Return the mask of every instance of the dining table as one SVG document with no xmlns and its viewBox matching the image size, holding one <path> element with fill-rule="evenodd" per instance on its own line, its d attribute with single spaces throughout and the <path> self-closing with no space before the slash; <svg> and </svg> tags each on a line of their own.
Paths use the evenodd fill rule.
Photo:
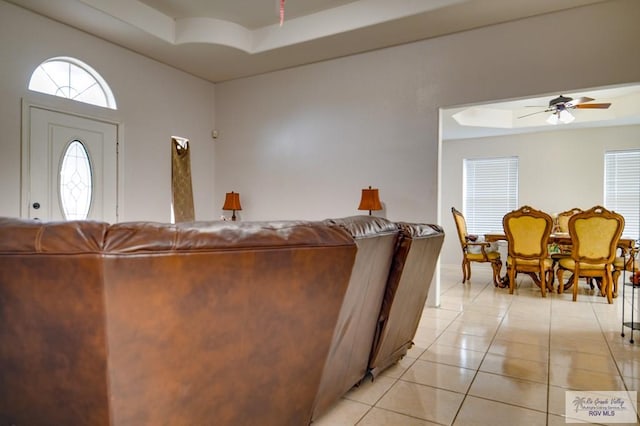
<svg viewBox="0 0 640 426">
<path fill-rule="evenodd" d="M 570 249 L 561 249 L 572 246 L 571 238 L 569 233 L 556 232 L 551 234 L 548 241 L 548 245 L 553 245 L 559 249 L 550 253 L 552 259 L 561 255 L 570 255 Z M 617 246 L 622 252 L 623 257 L 629 256 L 634 252 L 636 240 L 627 238 L 620 238 Z M 493 233 L 484 234 L 484 242 L 490 242 L 507 241 L 506 233 L 495 232 Z M 509 279 L 507 273 L 500 280 L 499 288 L 504 288 L 509 287 Z M 574 282 L 572 275 L 564 285 L 563 292 L 571 287 Z M 546 284 L 549 291 L 555 291 L 554 286 L 554 277 Z M 529 273 L 536 285 L 540 286 L 540 279 L 533 273 Z"/>
</svg>

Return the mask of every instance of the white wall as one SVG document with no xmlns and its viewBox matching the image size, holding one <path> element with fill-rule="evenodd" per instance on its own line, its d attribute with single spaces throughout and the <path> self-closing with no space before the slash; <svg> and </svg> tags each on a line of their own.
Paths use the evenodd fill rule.
<svg viewBox="0 0 640 426">
<path fill-rule="evenodd" d="M 121 122 L 124 130 L 124 200 L 122 220 L 168 220 L 170 196 L 169 137 L 175 134 L 191 138 L 196 212 L 199 219 L 218 218 L 225 191 L 240 191 L 243 205 L 242 219 L 326 218 L 355 214 L 361 187 L 378 186 L 386 210 L 380 213 L 393 220 L 436 222 L 440 213 L 437 206 L 438 109 L 442 107 L 640 81 L 640 1 L 617 0 L 301 67 L 220 84 L 213 85 L 86 34 L 0 1 L 0 127 L 3 132 L 0 161 L 0 215 L 17 216 L 20 208 L 20 103 L 23 98 L 46 102 L 45 97 L 26 91 L 29 75 L 40 62 L 55 55 L 75 56 L 93 66 L 109 81 L 120 107 L 117 112 L 62 103 L 68 109 Z M 548 28 L 588 28 L 588 31 L 563 31 L 560 36 Z M 217 127 L 221 137 L 212 142 L 209 131 Z"/>
<path fill-rule="evenodd" d="M 604 204 L 604 155 L 606 151 L 640 148 L 640 126 L 635 126 L 605 127 L 590 129 L 566 130 L 519 135 L 445 141 L 442 146 L 442 198 L 441 211 L 443 225 L 449 237 L 445 239 L 441 257 L 442 264 L 460 264 L 461 258 L 460 245 L 456 236 L 456 230 L 450 210 L 452 206 L 462 211 L 462 180 L 463 158 L 486 158 L 508 156 L 517 156 L 519 160 L 519 205 L 528 205 L 552 214 L 578 207 L 584 209 Z"/>
<path fill-rule="evenodd" d="M 175 134 L 192 140 L 192 166 L 196 216 L 200 219 L 217 218 L 220 212 L 213 208 L 213 177 L 214 145 L 210 135 L 214 125 L 214 85 L 104 41 L 4 2 L 0 1 L 0 124 L 2 130 L 0 162 L 0 216 L 18 216 L 20 212 L 21 99 L 57 107 L 63 110 L 116 121 L 122 124 L 123 156 L 124 160 L 121 214 L 119 220 L 146 220 L 169 221 L 171 193 L 170 137 Z M 29 92 L 27 88 L 30 75 L 39 64 L 52 56 L 73 56 L 89 64 L 103 76 L 112 88 L 118 104 L 118 111 L 112 111 Z"/>
<path fill-rule="evenodd" d="M 640 1 L 620 0 L 522 20 L 259 76 L 219 84 L 216 88 L 216 121 L 220 136 L 216 144 L 216 203 L 221 206 L 225 191 L 240 191 L 244 210 L 240 214 L 245 219 L 294 218 L 322 218 L 355 214 L 361 188 L 371 185 L 378 188 L 387 211 L 381 213 L 391 219 L 433 222 L 438 220 L 437 197 L 438 109 L 442 107 L 631 82 L 640 81 Z M 589 28 L 585 31 L 554 31 L 566 28 Z"/>
</svg>

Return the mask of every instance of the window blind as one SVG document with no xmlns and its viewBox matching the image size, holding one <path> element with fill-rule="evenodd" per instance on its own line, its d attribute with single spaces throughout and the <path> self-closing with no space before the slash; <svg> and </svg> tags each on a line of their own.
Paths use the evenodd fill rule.
<svg viewBox="0 0 640 426">
<path fill-rule="evenodd" d="M 473 234 L 484 234 L 503 230 L 502 221 L 504 215 L 510 211 L 516 209 L 518 204 L 518 157 L 503 157 L 499 158 L 464 159 L 463 170 L 463 211 L 467 223 L 468 233 Z"/>
<path fill-rule="evenodd" d="M 622 237 L 635 239 L 640 238 L 640 150 L 626 150 L 624 151 L 611 151 L 605 153 L 604 205 L 607 209 L 612 210 L 622 215 L 625 219 L 625 226 Z"/>
</svg>

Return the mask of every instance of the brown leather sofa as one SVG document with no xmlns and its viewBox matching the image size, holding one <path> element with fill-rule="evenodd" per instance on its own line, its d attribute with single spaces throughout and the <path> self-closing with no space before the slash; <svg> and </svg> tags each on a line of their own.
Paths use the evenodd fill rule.
<svg viewBox="0 0 640 426">
<path fill-rule="evenodd" d="M 386 286 L 384 299 L 378 321 L 378 325 L 369 363 L 369 372 L 373 378 L 404 357 L 412 345 L 427 298 L 444 238 L 443 228 L 435 225 L 399 223 L 400 234 Z"/>
<path fill-rule="evenodd" d="M 145 223 L 106 224 L 93 222 L 41 223 L 0 218 L 0 425 L 254 425 L 305 425 L 311 422 L 312 406 L 352 269 L 356 248 L 353 239 L 341 228 L 321 223 L 284 222 L 262 223 L 220 222 L 179 226 Z"/>
<path fill-rule="evenodd" d="M 174 225 L 141 222 L 109 225 L 95 222 L 42 223 L 0 218 L 0 425 L 84 424 L 120 426 L 194 424 L 239 425 L 306 425 L 321 415 L 351 388 L 369 375 L 376 375 L 406 354 L 420 318 L 444 235 L 438 226 L 398 223 L 371 216 L 358 216 L 321 222 L 208 222 Z"/>
</svg>

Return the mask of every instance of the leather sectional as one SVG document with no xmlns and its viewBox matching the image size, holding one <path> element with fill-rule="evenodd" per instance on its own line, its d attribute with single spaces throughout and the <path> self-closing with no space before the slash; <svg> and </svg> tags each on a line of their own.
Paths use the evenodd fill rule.
<svg viewBox="0 0 640 426">
<path fill-rule="evenodd" d="M 31 425 L 72 424 L 103 425 L 308 425 L 361 380 L 374 376 L 403 357 L 411 344 L 426 298 L 444 236 L 441 228 L 431 225 L 394 223 L 378 217 L 357 216 L 320 222 L 292 221 L 256 222 L 199 222 L 175 225 L 143 222 L 111 224 L 86 221 L 46 223 L 10 218 L 0 219 L 0 424 Z"/>
</svg>

